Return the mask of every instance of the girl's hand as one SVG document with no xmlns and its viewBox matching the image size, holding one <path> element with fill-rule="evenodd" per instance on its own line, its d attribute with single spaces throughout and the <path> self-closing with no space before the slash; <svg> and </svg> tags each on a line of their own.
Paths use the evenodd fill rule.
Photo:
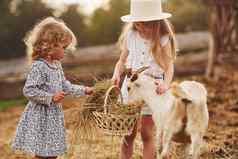
<svg viewBox="0 0 238 159">
<path fill-rule="evenodd" d="M 85 94 L 88 95 L 92 94 L 94 91 L 95 90 L 91 87 L 86 87 L 85 90 Z"/>
<path fill-rule="evenodd" d="M 52 99 L 54 103 L 60 103 L 64 98 L 66 94 L 66 93 L 62 91 L 57 93 L 53 96 L 53 99 Z"/>
<path fill-rule="evenodd" d="M 156 81 L 155 83 L 157 87 L 156 88 L 156 93 L 159 95 L 164 94 L 169 88 L 170 87 L 166 84 L 161 83 L 160 81 Z"/>
</svg>

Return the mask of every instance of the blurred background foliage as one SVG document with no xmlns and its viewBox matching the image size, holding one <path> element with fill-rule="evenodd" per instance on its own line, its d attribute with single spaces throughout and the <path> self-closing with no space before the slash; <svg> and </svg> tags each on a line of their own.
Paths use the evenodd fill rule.
<svg viewBox="0 0 238 159">
<path fill-rule="evenodd" d="M 63 19 L 76 35 L 78 39 L 80 47 L 84 46 L 95 45 L 108 44 L 116 42 L 120 33 L 123 24 L 120 19 L 121 16 L 129 13 L 129 0 L 110 0 L 106 5 L 96 9 L 94 12 L 89 15 L 84 13 L 82 7 L 78 4 L 73 4 L 67 5 L 62 13 L 57 15 L 59 18 Z M 0 55 L 0 59 L 20 57 L 25 55 L 25 46 L 23 42 L 23 39 L 26 34 L 33 26 L 36 22 L 45 17 L 50 16 L 54 16 L 57 10 L 51 8 L 45 3 L 40 0 L 18 0 L 17 6 L 12 0 L 0 0 L 0 13 L 1 17 L 0 26 L 0 46 L 1 50 Z M 168 0 L 163 2 L 165 10 L 173 14 L 171 20 L 175 27 L 176 32 L 184 32 L 198 30 L 207 30 L 208 26 L 207 14 L 208 10 L 204 4 L 197 0 Z"/>
<path fill-rule="evenodd" d="M 208 28 L 208 16 L 209 18 L 208 9 L 207 7 L 202 1 L 198 0 L 167 0 L 167 1 L 164 5 L 165 10 L 172 13 L 174 15 L 171 17 L 171 21 L 175 27 L 176 32 L 196 31 L 197 30 L 207 30 Z"/>
</svg>

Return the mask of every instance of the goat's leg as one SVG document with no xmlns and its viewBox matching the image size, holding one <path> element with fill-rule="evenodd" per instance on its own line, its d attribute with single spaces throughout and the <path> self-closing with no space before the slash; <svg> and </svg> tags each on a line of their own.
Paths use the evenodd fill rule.
<svg viewBox="0 0 238 159">
<path fill-rule="evenodd" d="M 156 141 L 157 145 L 157 152 L 161 153 L 162 149 L 162 137 L 163 133 L 162 128 L 158 127 L 157 126 L 156 133 L 156 137 L 157 143 Z"/>
<path fill-rule="evenodd" d="M 191 134 L 191 145 L 189 153 L 189 156 L 193 157 L 191 158 L 194 159 L 198 159 L 200 155 L 200 149 L 202 142 L 203 144 L 202 139 L 202 135 L 199 133 L 193 133 L 195 134 Z"/>
<path fill-rule="evenodd" d="M 163 144 L 162 148 L 162 152 L 161 154 L 162 158 L 167 158 L 169 154 L 169 147 L 172 139 L 173 133 L 174 132 L 170 130 L 172 129 L 168 129 L 163 131 L 162 144 Z"/>
</svg>

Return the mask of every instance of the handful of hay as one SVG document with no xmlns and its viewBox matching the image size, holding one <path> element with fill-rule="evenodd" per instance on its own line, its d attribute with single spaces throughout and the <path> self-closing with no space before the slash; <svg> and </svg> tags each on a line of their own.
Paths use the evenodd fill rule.
<svg viewBox="0 0 238 159">
<path fill-rule="evenodd" d="M 81 105 L 78 107 L 72 108 L 72 112 L 68 112 L 73 115 L 71 115 L 71 120 L 73 120 L 73 125 L 71 125 L 73 130 L 72 142 L 70 143 L 73 145 L 86 143 L 84 142 L 90 143 L 89 140 L 96 139 L 96 131 L 98 134 L 98 129 L 102 130 L 101 132 L 112 135 L 121 135 L 121 136 L 130 134 L 133 129 L 136 122 L 140 115 L 141 105 L 143 104 L 129 104 L 131 105 L 122 104 L 122 98 L 120 92 L 113 84 L 110 80 L 104 80 L 102 81 L 97 81 L 94 87 L 94 92 L 89 96 L 85 99 L 83 103 L 78 103 Z M 119 96 L 121 100 L 117 100 Z"/>
</svg>

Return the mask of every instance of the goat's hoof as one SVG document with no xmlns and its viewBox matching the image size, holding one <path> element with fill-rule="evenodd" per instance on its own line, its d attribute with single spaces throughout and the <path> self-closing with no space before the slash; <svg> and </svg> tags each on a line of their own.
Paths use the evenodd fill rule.
<svg viewBox="0 0 238 159">
<path fill-rule="evenodd" d="M 193 155 L 189 154 L 186 158 L 187 159 L 193 159 Z"/>
<path fill-rule="evenodd" d="M 165 155 L 161 155 L 159 159 L 171 159 L 173 157 L 171 155 L 167 154 Z"/>
</svg>

